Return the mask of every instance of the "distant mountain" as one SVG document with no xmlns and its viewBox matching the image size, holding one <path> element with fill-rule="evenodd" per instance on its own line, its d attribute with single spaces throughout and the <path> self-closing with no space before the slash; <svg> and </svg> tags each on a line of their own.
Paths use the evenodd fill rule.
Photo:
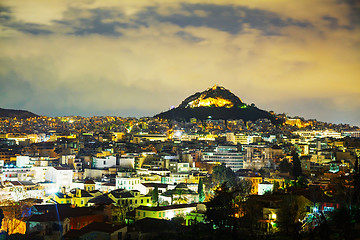
<svg viewBox="0 0 360 240">
<path fill-rule="evenodd" d="M 209 119 L 220 120 L 239 119 L 255 121 L 259 119 L 268 119 L 275 123 L 277 122 L 275 116 L 266 111 L 260 109 L 253 105 L 248 105 L 242 102 L 241 99 L 223 87 L 214 85 L 215 86 L 204 91 L 195 93 L 187 98 L 177 107 L 153 116 L 158 118 L 167 119 L 184 120 L 189 121 L 192 117 L 201 120 Z"/>
<path fill-rule="evenodd" d="M 9 117 L 13 118 L 15 117 L 20 119 L 24 119 L 34 117 L 39 117 L 39 115 L 33 113 L 28 111 L 22 110 L 6 109 L 0 108 L 0 117 Z"/>
</svg>

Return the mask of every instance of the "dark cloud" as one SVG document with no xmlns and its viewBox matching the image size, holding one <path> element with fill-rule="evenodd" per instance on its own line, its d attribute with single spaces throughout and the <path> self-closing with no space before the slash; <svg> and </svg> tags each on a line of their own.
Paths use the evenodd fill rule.
<svg viewBox="0 0 360 240">
<path fill-rule="evenodd" d="M 182 31 L 180 31 L 175 34 L 184 40 L 191 42 L 200 42 L 204 40 L 205 39 L 197 37 L 192 34 L 188 32 Z"/>
<path fill-rule="evenodd" d="M 4 7 L 0 6 L 0 22 L 9 21 L 11 17 L 11 12 L 9 7 Z"/>
<path fill-rule="evenodd" d="M 88 35 L 95 34 L 109 36 L 120 36 L 123 34 L 117 30 L 123 28 L 130 28 L 131 24 L 119 22 L 111 19 L 122 18 L 125 16 L 120 11 L 108 9 L 104 9 L 84 10 L 71 8 L 64 14 L 65 18 L 63 20 L 53 21 L 61 26 L 66 27 L 72 29 L 67 34 L 82 35 Z M 89 16 L 87 17 L 82 16 L 83 12 L 88 12 Z M 106 22 L 106 20 L 113 20 L 110 22 Z"/>
<path fill-rule="evenodd" d="M 224 6 L 208 4 L 181 4 L 180 12 L 168 15 L 159 14 L 159 7 L 147 7 L 140 11 L 132 18 L 126 18 L 124 14 L 119 9 L 101 8 L 89 10 L 85 9 L 70 8 L 65 12 L 62 20 L 53 20 L 54 30 L 50 30 L 49 26 L 36 24 L 32 24 L 16 21 L 8 15 L 11 12 L 9 8 L 0 9 L 7 14 L 3 14 L 4 21 L 3 25 L 10 27 L 23 32 L 36 35 L 43 34 L 50 34 L 62 28 L 67 30 L 68 34 L 81 35 L 87 35 L 96 34 L 110 36 L 122 36 L 121 29 L 148 27 L 153 22 L 168 22 L 183 28 L 190 26 L 199 27 L 207 27 L 216 29 L 233 34 L 237 34 L 243 30 L 244 24 L 248 24 L 252 28 L 260 30 L 268 35 L 280 34 L 277 28 L 288 26 L 310 27 L 311 23 L 304 21 L 298 21 L 290 18 L 284 19 L 277 14 L 272 12 L 258 9 L 252 9 L 245 7 L 229 5 Z M 332 26 L 336 20 L 330 17 L 324 17 L 325 20 L 331 21 Z M 188 40 L 187 36 L 181 34 L 178 36 L 183 36 Z M 200 10 L 204 15 L 198 13 Z"/>
<path fill-rule="evenodd" d="M 322 19 L 326 21 L 328 23 L 328 27 L 332 29 L 335 29 L 339 27 L 338 21 L 339 20 L 333 17 L 328 16 L 324 16 Z"/>
<path fill-rule="evenodd" d="M 233 34 L 237 34 L 243 30 L 243 24 L 247 24 L 252 28 L 258 29 L 269 35 L 280 33 L 273 27 L 283 27 L 292 25 L 302 27 L 307 27 L 311 26 L 311 23 L 304 21 L 299 21 L 290 18 L 284 19 L 282 17 L 275 13 L 268 11 L 256 9 L 251 9 L 244 7 L 229 5 L 224 6 L 207 4 L 182 4 L 181 6 L 184 14 L 179 13 L 168 15 L 159 15 L 157 7 L 149 7 L 146 11 L 138 12 L 138 18 L 145 19 L 154 19 L 161 22 L 169 22 L 184 28 L 190 26 L 201 27 L 205 26 L 210 28 L 214 28 L 219 30 Z M 207 13 L 203 15 L 197 13 L 198 10 Z"/>
<path fill-rule="evenodd" d="M 27 23 L 19 21 L 17 21 L 12 17 L 10 8 L 8 8 L 0 7 L 0 22 L 3 26 L 14 29 L 21 32 L 30 34 L 35 35 L 45 35 L 53 33 L 53 31 L 49 30 L 47 26 L 41 24 Z"/>
<path fill-rule="evenodd" d="M 39 24 L 31 24 L 27 23 L 23 24 L 15 23 L 17 24 L 10 24 L 7 26 L 14 28 L 19 31 L 22 32 L 34 35 L 46 35 L 54 33 L 53 31 L 45 29 L 43 29 L 43 26 Z"/>
</svg>

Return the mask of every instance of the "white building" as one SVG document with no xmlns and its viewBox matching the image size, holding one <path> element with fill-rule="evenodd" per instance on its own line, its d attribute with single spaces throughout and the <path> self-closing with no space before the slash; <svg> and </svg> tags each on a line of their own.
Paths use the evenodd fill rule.
<svg viewBox="0 0 360 240">
<path fill-rule="evenodd" d="M 339 132 L 328 130 L 317 131 L 313 130 L 315 131 L 296 131 L 292 133 L 299 135 L 301 137 L 313 139 L 316 138 L 323 138 L 327 137 L 338 138 L 336 139 L 341 138 L 343 137 L 341 133 Z"/>
<path fill-rule="evenodd" d="M 119 160 L 119 167 L 124 168 L 129 168 L 134 169 L 135 167 L 135 157 L 123 156 L 121 156 Z"/>
<path fill-rule="evenodd" d="M 240 169 L 243 169 L 243 165 L 245 156 L 245 153 L 237 151 L 237 147 L 235 146 L 218 146 L 215 150 L 214 152 L 204 152 L 202 156 L 202 161 L 215 164 L 218 163 L 222 164 L 223 163 L 228 167 L 229 167 L 235 172 Z"/>
<path fill-rule="evenodd" d="M 61 164 L 64 165 L 68 165 L 74 161 L 75 159 L 75 155 L 63 155 L 61 158 Z"/>
<path fill-rule="evenodd" d="M 30 159 L 30 157 L 28 156 L 16 156 L 16 166 L 20 168 L 24 167 L 28 167 L 32 165 L 34 163 L 32 162 L 31 164 Z"/>
<path fill-rule="evenodd" d="M 45 193 L 44 189 L 40 186 L 30 181 L 8 181 L 4 182 L 4 187 L 0 190 L 0 194 L 2 198 L 3 199 L 7 199 L 16 201 L 16 202 L 24 199 L 31 198 L 42 199 L 45 197 Z"/>
<path fill-rule="evenodd" d="M 9 167 L 4 167 L 0 169 L 0 173 L 2 173 L 2 178 L 1 176 L 2 181 L 25 181 L 30 180 L 31 176 L 31 173 L 29 168 L 25 168 Z"/>
<path fill-rule="evenodd" d="M 31 169 L 32 176 L 33 180 L 35 183 L 44 182 L 46 181 L 45 176 L 46 171 L 50 168 L 52 167 L 33 166 Z"/>
<path fill-rule="evenodd" d="M 182 163 L 177 163 L 177 172 L 180 173 L 188 173 L 190 170 L 191 169 L 189 163 L 185 162 L 180 162 Z"/>
<path fill-rule="evenodd" d="M 72 187 L 73 177 L 73 171 L 74 170 L 61 167 L 50 167 L 45 173 L 45 180 L 50 182 L 54 182 L 56 185 L 56 189 L 58 189 L 58 191 L 63 187 L 65 187 L 68 192 Z"/>
<path fill-rule="evenodd" d="M 228 142 L 232 142 L 234 144 L 239 144 L 237 143 L 244 144 L 250 144 L 252 139 L 250 138 L 252 137 L 242 134 L 234 134 L 233 132 L 230 132 L 226 133 L 226 141 Z"/>
<path fill-rule="evenodd" d="M 273 190 L 273 184 L 271 183 L 259 183 L 258 186 L 258 195 L 263 195 L 268 192 L 272 192 Z"/>
<path fill-rule="evenodd" d="M 343 133 L 342 131 L 342 136 L 347 137 L 349 137 L 360 138 L 360 131 L 344 131 Z"/>
<path fill-rule="evenodd" d="M 143 190 L 144 187 L 143 186 L 140 182 L 140 177 L 127 177 L 117 176 L 116 179 L 116 189 L 120 189 L 133 190 Z"/>
<path fill-rule="evenodd" d="M 243 145 L 242 147 L 246 152 L 246 157 L 244 163 L 244 168 L 249 169 L 260 169 L 264 167 L 268 168 L 273 167 L 273 160 L 272 160 L 274 152 L 269 146 L 265 145 Z"/>
<path fill-rule="evenodd" d="M 101 158 L 93 157 L 92 167 L 95 168 L 99 169 L 103 169 L 107 168 L 116 167 L 116 157 L 114 156 L 108 156 L 104 158 Z"/>
<path fill-rule="evenodd" d="M 187 162 L 183 162 L 171 161 L 173 162 L 169 162 L 168 166 L 166 166 L 171 172 L 176 173 L 186 173 L 190 172 L 191 168 L 190 169 L 190 164 Z"/>
</svg>

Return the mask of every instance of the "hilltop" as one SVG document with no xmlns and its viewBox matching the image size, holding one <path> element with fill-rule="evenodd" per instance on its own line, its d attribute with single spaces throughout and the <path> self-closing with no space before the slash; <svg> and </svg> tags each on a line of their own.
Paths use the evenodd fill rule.
<svg viewBox="0 0 360 240">
<path fill-rule="evenodd" d="M 153 116 L 163 119 L 183 120 L 188 121 L 192 118 L 203 120 L 209 119 L 220 120 L 241 119 L 245 121 L 255 121 L 259 119 L 268 119 L 273 122 L 277 122 L 275 116 L 264 110 L 257 108 L 254 104 L 248 105 L 245 103 L 238 97 L 223 87 L 215 85 L 211 88 L 209 88 L 202 92 L 198 92 L 188 97 L 177 107 Z"/>
<path fill-rule="evenodd" d="M 34 117 L 39 117 L 39 115 L 33 113 L 28 111 L 23 110 L 19 110 L 9 109 L 0 108 L 0 118 L 4 118 L 6 117 L 24 119 Z"/>
</svg>

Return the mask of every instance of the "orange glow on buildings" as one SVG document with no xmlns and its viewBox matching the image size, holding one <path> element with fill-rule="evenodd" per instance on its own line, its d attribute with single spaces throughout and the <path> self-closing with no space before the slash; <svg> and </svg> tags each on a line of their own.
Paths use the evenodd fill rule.
<svg viewBox="0 0 360 240">
<path fill-rule="evenodd" d="M 297 126 L 299 128 L 304 128 L 308 126 L 313 126 L 313 123 L 310 121 L 303 121 L 300 119 L 297 118 L 293 119 L 286 119 L 285 125 L 286 123 L 286 125 Z"/>
<path fill-rule="evenodd" d="M 209 97 L 204 99 L 204 96 L 200 96 L 199 98 L 189 103 L 188 106 L 192 108 L 197 107 L 226 107 L 230 108 L 233 107 L 233 103 L 231 101 L 221 98 L 216 97 L 216 98 Z"/>
</svg>

